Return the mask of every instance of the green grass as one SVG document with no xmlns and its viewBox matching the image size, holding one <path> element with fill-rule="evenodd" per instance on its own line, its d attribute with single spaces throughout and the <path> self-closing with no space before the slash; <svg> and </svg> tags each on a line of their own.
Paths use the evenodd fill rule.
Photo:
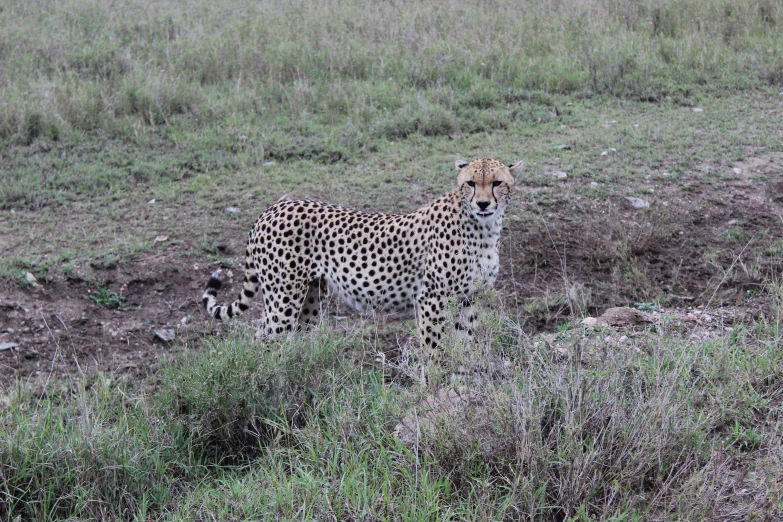
<svg viewBox="0 0 783 522">
<path fill-rule="evenodd" d="M 0 185 L 0 208 L 36 208 L 100 196 L 114 203 L 131 193 L 170 184 L 209 194 L 210 179 L 260 167 L 265 162 L 295 160 L 327 165 L 356 163 L 394 141 L 415 137 L 438 139 L 497 131 L 525 135 L 578 122 L 596 95 L 692 107 L 746 89 L 779 89 L 777 72 L 783 63 L 783 8 L 778 1 L 762 0 L 730 5 L 718 0 L 648 4 L 620 1 L 607 4 L 579 0 L 525 4 L 499 0 L 489 9 L 483 4 L 345 2 L 336 7 L 309 3 L 281 6 L 274 2 L 226 4 L 217 12 L 209 2 L 159 3 L 147 10 L 143 1 L 115 3 L 81 1 L 41 9 L 27 2 L 12 2 L 0 12 L 0 49 L 6 49 L 0 79 L 0 142 L 12 146 L 0 167 L 7 182 Z M 625 131 L 620 139 L 648 138 L 643 127 Z M 733 143 L 731 152 L 743 155 L 742 143 Z M 618 148 L 621 139 L 598 146 Z M 695 140 L 690 132 L 681 147 Z M 727 120 L 726 131 L 736 122 Z"/>
<path fill-rule="evenodd" d="M 440 411 L 437 422 L 406 444 L 393 436 L 396 423 L 415 406 L 426 416 L 421 398 L 432 390 L 385 382 L 380 372 L 355 365 L 357 339 L 319 332 L 260 347 L 240 328 L 223 339 L 210 341 L 201 353 L 184 352 L 140 387 L 98 376 L 15 392 L 4 400 L 0 430 L 1 514 L 7 519 L 97 518 L 183 520 L 370 518 L 385 520 L 495 520 L 524 517 L 540 520 L 643 520 L 654 516 L 674 520 L 719 519 L 731 510 L 746 517 L 777 517 L 783 509 L 781 491 L 773 478 L 783 471 L 777 426 L 783 373 L 779 319 L 738 328 L 726 339 L 697 343 L 678 337 L 675 330 L 637 336 L 636 349 L 588 350 L 588 345 L 601 347 L 583 328 L 562 332 L 573 350 L 568 357 L 553 357 L 548 345 L 528 338 L 501 347 L 512 364 L 504 375 L 482 373 L 482 384 L 470 384 L 469 403 Z M 481 332 L 483 360 L 498 361 L 501 339 L 519 339 L 516 325 L 501 316 Z M 718 472 L 728 459 L 750 474 Z M 726 492 L 744 488 L 753 492 L 746 497 L 726 497 Z"/>
<path fill-rule="evenodd" d="M 551 93 L 606 93 L 650 101 L 672 96 L 683 98 L 703 86 L 716 91 L 780 82 L 782 9 L 778 1 L 762 0 L 730 5 L 716 0 L 662 2 L 656 5 L 622 1 L 606 4 L 580 0 L 526 4 L 497 0 L 488 10 L 483 3 L 467 2 L 461 4 L 353 2 L 333 6 L 324 4 L 230 3 L 218 10 L 208 2 L 159 3 L 154 10 L 135 0 L 114 4 L 82 1 L 41 11 L 35 4 L 12 2 L 0 14 L 4 22 L 1 37 L 8 51 L 3 76 L 7 103 L 0 114 L 0 136 L 29 142 L 41 137 L 59 139 L 98 129 L 117 137 L 134 138 L 148 128 L 168 128 L 176 139 L 191 125 L 231 124 L 242 141 L 269 150 L 268 157 L 285 158 L 289 152 L 329 161 L 342 158 L 351 148 L 343 133 L 348 129 L 365 129 L 368 136 L 403 137 L 412 132 L 435 135 L 453 132 L 470 114 L 497 107 L 502 114 L 503 100 L 525 97 L 530 90 Z M 344 132 L 318 132 L 339 123 Z M 301 130 L 289 138 L 279 131 L 286 128 Z"/>
<path fill-rule="evenodd" d="M 52 520 L 70 518 L 131 520 L 136 516 L 143 518 L 149 509 L 157 510 L 189 488 L 189 483 L 204 475 L 204 471 L 195 455 L 188 448 L 189 442 L 177 424 L 162 424 L 148 397 L 122 382 L 115 382 L 103 376 L 60 383 L 51 382 L 46 386 L 21 387 L 0 403 L 4 421 L 0 431 L 0 470 L 3 480 L 0 490 L 0 517 L 9 520 Z"/>
</svg>

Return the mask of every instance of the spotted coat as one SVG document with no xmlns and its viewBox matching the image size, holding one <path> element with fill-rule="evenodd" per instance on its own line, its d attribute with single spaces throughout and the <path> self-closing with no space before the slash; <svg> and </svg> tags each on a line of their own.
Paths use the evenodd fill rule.
<svg viewBox="0 0 783 522">
<path fill-rule="evenodd" d="M 457 189 L 412 213 L 393 215 L 362 212 L 315 201 L 294 200 L 280 201 L 263 212 L 250 232 L 246 253 L 244 285 L 238 299 L 227 305 L 218 305 L 216 298 L 221 282 L 220 270 L 212 275 L 202 296 L 206 311 L 215 319 L 226 320 L 246 310 L 256 294 L 262 295 L 264 308 L 263 334 L 270 337 L 316 323 L 321 313 L 321 297 L 327 287 L 355 310 L 388 312 L 414 309 L 423 345 L 432 350 L 440 343 L 449 300 L 453 298 L 458 310 L 455 326 L 459 337 L 471 338 L 475 321 L 471 302 L 478 285 L 495 281 L 499 270 L 498 245 L 503 214 L 510 197 L 515 175 L 522 162 L 509 166 L 492 159 L 479 159 L 468 163 L 457 161 Z"/>
</svg>

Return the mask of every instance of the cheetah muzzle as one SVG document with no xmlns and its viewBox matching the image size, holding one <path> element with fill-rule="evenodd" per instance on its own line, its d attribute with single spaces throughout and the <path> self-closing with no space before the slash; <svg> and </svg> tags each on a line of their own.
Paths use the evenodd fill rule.
<svg viewBox="0 0 783 522">
<path fill-rule="evenodd" d="M 238 299 L 227 305 L 219 305 L 216 299 L 222 280 L 219 270 L 210 277 L 202 296 L 207 313 L 216 319 L 227 320 L 247 310 L 253 298 L 260 293 L 264 307 L 263 335 L 271 337 L 317 323 L 321 313 L 321 298 L 327 287 L 357 311 L 375 311 L 386 312 L 414 310 L 422 342 L 431 353 L 439 345 L 447 315 L 447 303 L 453 299 L 458 309 L 455 326 L 459 338 L 472 338 L 475 318 L 472 309 L 473 296 L 478 286 L 495 282 L 499 268 L 498 243 L 504 211 L 510 199 L 515 177 L 522 166 L 522 161 L 509 166 L 493 159 L 479 159 L 469 162 L 456 161 L 457 189 L 412 213 L 397 215 L 368 213 L 314 201 L 280 200 L 261 214 L 250 232 L 247 245 L 244 284 Z"/>
</svg>

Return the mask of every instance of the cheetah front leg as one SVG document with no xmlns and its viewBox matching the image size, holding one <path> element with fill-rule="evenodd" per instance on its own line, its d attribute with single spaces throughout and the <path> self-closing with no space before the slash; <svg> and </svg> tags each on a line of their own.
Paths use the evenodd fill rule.
<svg viewBox="0 0 783 522">
<path fill-rule="evenodd" d="M 443 328 L 446 318 L 446 309 L 444 300 L 440 297 L 426 294 L 416 301 L 416 318 L 422 345 L 428 357 L 436 363 L 440 363 L 443 358 L 443 351 L 441 343 Z"/>
<path fill-rule="evenodd" d="M 460 341 L 467 343 L 471 342 L 473 340 L 475 317 L 473 310 L 473 304 L 472 299 L 469 298 L 461 299 L 458 305 L 458 316 L 455 322 L 456 337 Z"/>
</svg>

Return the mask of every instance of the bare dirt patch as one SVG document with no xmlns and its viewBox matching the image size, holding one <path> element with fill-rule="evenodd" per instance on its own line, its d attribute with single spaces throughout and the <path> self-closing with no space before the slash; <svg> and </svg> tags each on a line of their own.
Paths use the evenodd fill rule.
<svg viewBox="0 0 783 522">
<path fill-rule="evenodd" d="M 765 307 L 757 302 L 766 290 L 763 282 L 778 277 L 783 271 L 783 199 L 775 196 L 781 168 L 781 157 L 775 163 L 766 157 L 751 159 L 734 168 L 723 167 L 713 179 L 702 176 L 684 176 L 678 183 L 656 188 L 647 198 L 651 204 L 650 209 L 636 210 L 625 204 L 624 193 L 602 198 L 553 197 L 550 204 L 526 209 L 533 218 L 532 227 L 510 222 L 502 247 L 501 260 L 503 264 L 501 286 L 509 304 L 533 331 L 561 321 L 573 312 L 595 314 L 608 307 L 654 301 L 670 306 L 719 304 L 747 305 L 752 313 L 761 313 Z M 521 187 L 520 204 L 525 205 L 525 187 Z"/>
<path fill-rule="evenodd" d="M 194 260 L 172 256 L 147 255 L 137 258 L 133 263 L 106 270 L 96 270 L 86 267 L 73 279 L 63 279 L 43 285 L 34 290 L 22 289 L 4 282 L 0 288 L 0 340 L 18 344 L 16 348 L 0 352 L 0 383 L 9 384 L 17 377 L 25 378 L 54 373 L 84 372 L 95 369 L 145 374 L 160 356 L 194 340 L 211 329 L 209 320 L 200 313 L 200 292 L 203 276 Z M 124 297 L 127 306 L 125 310 L 110 309 L 96 303 L 90 297 L 96 290 L 95 279 L 101 280 L 101 286 Z M 176 343 L 167 343 L 155 339 L 154 332 L 158 329 L 173 329 L 176 333 Z"/>
<path fill-rule="evenodd" d="M 624 192 L 605 198 L 575 197 L 578 179 L 554 187 L 519 187 L 518 200 L 525 209 L 527 192 L 551 191 L 550 203 L 525 210 L 533 219 L 523 226 L 510 220 L 501 244 L 502 275 L 498 287 L 508 310 L 519 318 L 527 332 L 547 331 L 577 315 L 600 315 L 606 308 L 650 301 L 685 310 L 701 305 L 734 306 L 750 319 L 770 311 L 762 282 L 783 273 L 783 194 L 778 191 L 781 158 L 760 157 L 729 167 L 702 166 L 716 176 L 683 176 L 679 183 L 656 187 L 647 197 L 651 208 L 637 211 L 625 203 Z M 17 346 L 0 351 L 0 384 L 6 386 L 21 378 L 100 370 L 146 374 L 159 358 L 188 345 L 197 346 L 201 336 L 211 333 L 214 325 L 201 309 L 200 297 L 203 285 L 216 262 L 190 254 L 194 247 L 178 237 L 164 253 L 141 255 L 116 266 L 94 268 L 86 265 L 68 278 L 43 283 L 39 289 L 24 289 L 8 282 L 0 282 L 0 344 Z M 89 297 L 101 287 L 123 296 L 129 309 L 113 310 L 97 304 Z M 380 340 L 384 350 L 393 353 L 406 339 L 390 334 Z M 238 224 L 223 232 L 238 247 L 244 236 Z M 174 330 L 175 342 L 164 342 L 155 338 L 154 330 Z M 220 300 L 233 298 L 238 287 L 230 281 Z M 258 309 L 249 311 L 243 321 L 256 322 L 260 316 Z M 338 321 L 343 328 L 357 317 L 349 315 Z M 342 306 L 337 313 L 347 315 Z"/>
</svg>

